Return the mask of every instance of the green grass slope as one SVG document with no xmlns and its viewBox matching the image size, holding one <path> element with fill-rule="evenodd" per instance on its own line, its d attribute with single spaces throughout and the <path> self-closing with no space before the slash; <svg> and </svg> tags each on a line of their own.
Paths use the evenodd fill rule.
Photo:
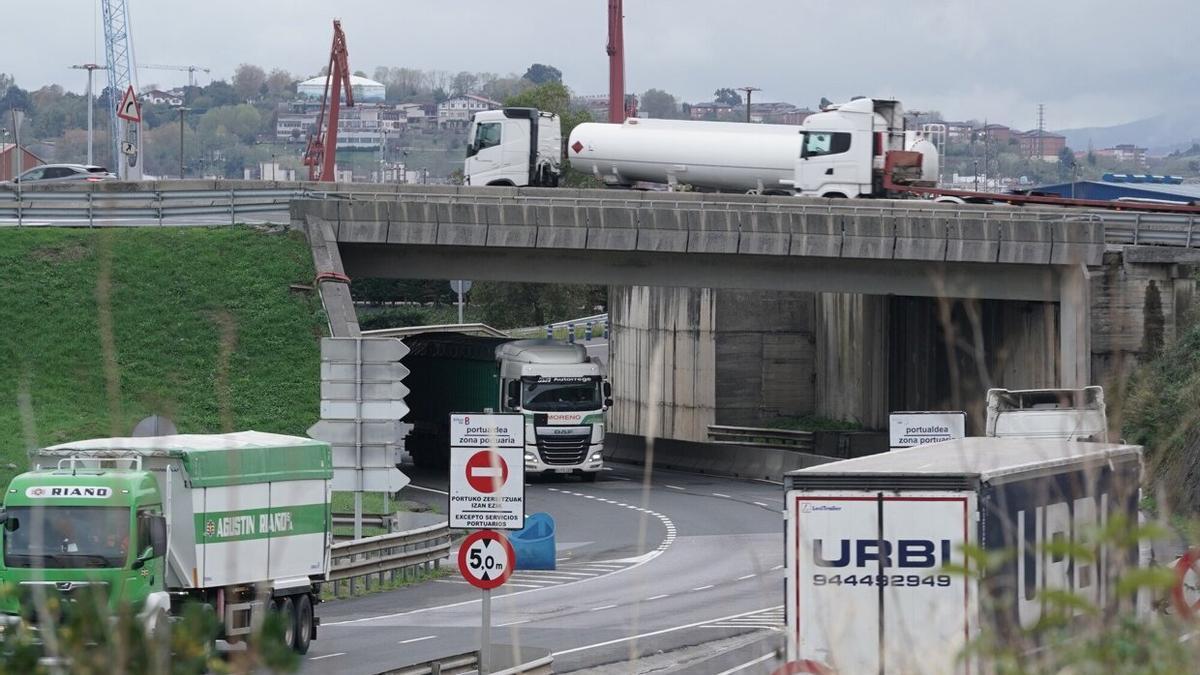
<svg viewBox="0 0 1200 675">
<path fill-rule="evenodd" d="M 0 239 L 0 486 L 26 467 L 26 452 L 31 448 L 88 437 L 128 434 L 139 419 L 155 413 L 170 417 L 182 432 L 217 432 L 252 429 L 301 435 L 318 417 L 319 339 L 325 323 L 315 294 L 289 291 L 289 283 L 311 283 L 314 272 L 309 250 L 300 233 L 266 233 L 249 228 L 105 229 L 4 229 Z"/>
</svg>

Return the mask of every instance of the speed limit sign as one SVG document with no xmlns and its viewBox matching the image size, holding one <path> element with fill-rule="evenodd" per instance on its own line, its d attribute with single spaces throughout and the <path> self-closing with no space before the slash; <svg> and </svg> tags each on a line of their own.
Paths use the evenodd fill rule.
<svg viewBox="0 0 1200 675">
<path fill-rule="evenodd" d="M 501 533 L 490 530 L 481 530 L 473 533 L 466 538 L 460 547 L 458 555 L 458 564 L 460 572 L 466 581 L 476 587 L 485 590 L 497 588 L 505 582 L 511 574 L 515 565 L 515 556 L 512 546 Z"/>
</svg>

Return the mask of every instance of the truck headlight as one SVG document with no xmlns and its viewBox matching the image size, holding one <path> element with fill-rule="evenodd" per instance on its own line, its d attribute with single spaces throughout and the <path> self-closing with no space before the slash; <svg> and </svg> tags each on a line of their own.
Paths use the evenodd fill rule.
<svg viewBox="0 0 1200 675">
<path fill-rule="evenodd" d="M 591 459 L 593 461 L 600 461 L 602 458 L 602 454 L 599 452 L 597 452 L 592 454 Z"/>
<path fill-rule="evenodd" d="M 605 432 L 605 425 L 601 423 L 602 424 L 593 424 L 592 428 L 591 443 L 599 443 L 604 440 Z"/>
<path fill-rule="evenodd" d="M 526 463 L 532 463 L 536 462 L 537 457 L 534 453 L 530 452 L 524 452 L 524 459 Z"/>
</svg>

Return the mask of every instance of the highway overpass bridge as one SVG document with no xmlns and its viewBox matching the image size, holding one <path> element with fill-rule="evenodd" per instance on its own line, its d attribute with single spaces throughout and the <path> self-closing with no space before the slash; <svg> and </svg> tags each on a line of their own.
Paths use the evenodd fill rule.
<svg viewBox="0 0 1200 675">
<path fill-rule="evenodd" d="M 709 423 L 745 423 L 779 414 L 817 414 L 881 427 L 889 410 L 951 406 L 967 408 L 979 418 L 984 387 L 1078 386 L 1110 380 L 1173 334 L 1176 319 L 1191 299 L 1192 222 L 1179 217 L 1043 208 L 596 190 L 390 186 L 388 193 L 331 193 L 291 202 L 291 222 L 307 229 L 321 271 L 363 276 L 609 284 L 613 330 L 611 362 L 616 398 L 614 430 L 642 435 L 701 441 Z M 321 283 L 335 332 L 357 331 L 346 288 L 333 275 Z"/>
</svg>

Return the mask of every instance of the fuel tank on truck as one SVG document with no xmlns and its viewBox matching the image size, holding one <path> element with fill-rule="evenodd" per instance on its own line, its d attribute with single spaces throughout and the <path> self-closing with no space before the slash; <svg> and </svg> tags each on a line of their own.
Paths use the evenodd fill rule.
<svg viewBox="0 0 1200 675">
<path fill-rule="evenodd" d="M 741 123 L 650 119 L 627 119 L 623 124 L 583 123 L 574 128 L 567 145 L 567 154 L 573 168 L 596 176 L 610 184 L 629 185 L 639 181 L 659 183 L 682 183 L 706 190 L 745 192 L 753 190 L 782 191 L 789 189 L 780 180 L 793 180 L 802 142 L 800 126 Z"/>
</svg>

